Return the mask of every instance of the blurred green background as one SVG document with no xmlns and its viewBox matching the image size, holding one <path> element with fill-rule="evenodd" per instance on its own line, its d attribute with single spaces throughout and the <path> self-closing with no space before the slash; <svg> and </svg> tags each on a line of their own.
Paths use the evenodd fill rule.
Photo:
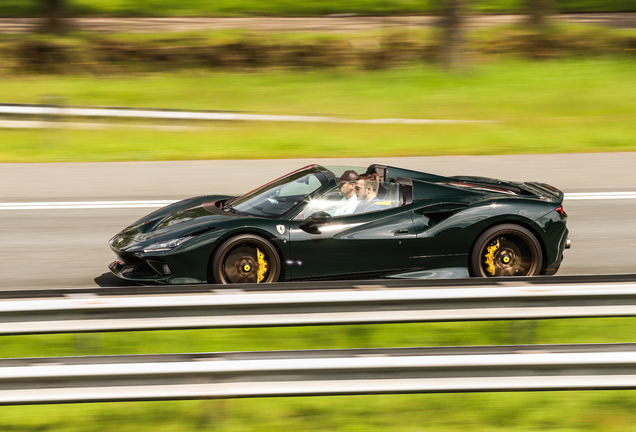
<svg viewBox="0 0 636 432">
<path fill-rule="evenodd" d="M 616 25 L 614 17 L 603 26 L 559 21 L 548 14 L 571 8 L 575 11 L 636 9 L 636 2 L 617 1 L 409 1 L 371 0 L 341 3 L 319 0 L 307 2 L 273 1 L 249 2 L 158 1 L 144 2 L 123 1 L 47 0 L 20 2 L 4 0 L 0 7 L 0 15 L 41 14 L 58 18 L 84 14 L 82 7 L 97 15 L 122 14 L 126 16 L 174 15 L 177 9 L 192 15 L 219 15 L 225 6 L 256 19 L 270 12 L 278 16 L 343 14 L 342 4 L 362 15 L 380 6 L 395 14 L 398 8 L 444 13 L 447 20 L 404 26 L 379 22 L 355 30 L 317 29 L 314 24 L 299 24 L 293 31 L 276 29 L 274 20 L 267 31 L 246 20 L 244 28 L 187 30 L 187 21 L 177 31 L 143 30 L 141 21 L 113 31 L 92 31 L 91 25 L 57 19 L 11 30 L 11 18 L 0 32 L 0 103 L 52 103 L 74 106 L 120 106 L 167 109 L 237 111 L 241 113 L 327 116 L 343 120 L 424 119 L 442 123 L 421 124 L 385 123 L 381 124 L 269 122 L 161 122 L 162 126 L 177 126 L 171 130 L 153 127 L 152 121 L 84 118 L 51 118 L 5 116 L 0 131 L 0 162 L 97 161 L 329 157 L 333 155 L 357 157 L 628 151 L 636 149 L 634 110 L 636 103 L 636 25 Z M 531 11 L 543 4 L 539 23 L 522 18 L 501 23 L 496 19 L 483 25 L 464 24 L 449 18 L 479 11 Z M 27 125 L 19 120 L 49 121 L 45 130 Z M 458 22 L 454 27 L 442 22 Z"/>
<path fill-rule="evenodd" d="M 436 0 L 350 0 L 345 2 L 334 0 L 309 0 L 301 2 L 286 0 L 218 0 L 214 1 L 196 0 L 71 0 L 66 8 L 71 15 L 150 16 L 257 16 L 261 15 L 278 16 L 311 16 L 348 13 L 368 15 L 433 13 L 439 10 L 440 2 Z M 554 10 L 561 13 L 635 11 L 636 6 L 632 0 L 555 0 L 553 4 Z M 477 12 L 500 13 L 513 13 L 525 10 L 527 6 L 523 0 L 473 0 L 467 3 L 470 10 Z M 3 0 L 0 4 L 0 16 L 37 16 L 42 7 L 42 0 Z"/>
</svg>

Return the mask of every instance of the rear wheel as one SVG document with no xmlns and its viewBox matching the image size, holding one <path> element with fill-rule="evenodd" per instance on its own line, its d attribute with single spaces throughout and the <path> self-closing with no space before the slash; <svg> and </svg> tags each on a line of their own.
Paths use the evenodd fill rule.
<svg viewBox="0 0 636 432">
<path fill-rule="evenodd" d="M 506 224 L 493 227 L 484 232 L 476 241 L 471 252 L 470 261 L 471 275 L 479 277 L 510 276 L 532 276 L 540 273 L 542 262 L 542 253 L 540 245 L 535 236 L 527 229 L 514 224 Z"/>
<path fill-rule="evenodd" d="M 246 234 L 230 238 L 220 246 L 213 256 L 210 265 L 208 279 L 220 284 L 241 283 L 263 283 L 274 282 L 279 279 L 281 270 L 280 258 L 272 244 L 265 239 L 255 235 Z"/>
</svg>

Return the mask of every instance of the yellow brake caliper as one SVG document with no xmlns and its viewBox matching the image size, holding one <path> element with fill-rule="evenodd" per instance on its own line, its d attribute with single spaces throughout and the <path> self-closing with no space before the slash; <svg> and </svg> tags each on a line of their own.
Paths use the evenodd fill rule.
<svg viewBox="0 0 636 432">
<path fill-rule="evenodd" d="M 488 272 L 493 276 L 495 275 L 494 256 L 495 251 L 500 247 L 500 246 L 498 239 L 496 245 L 488 247 L 487 248 L 487 252 L 485 256 L 486 260 L 485 262 L 488 266 L 489 267 L 485 270 Z"/>
<path fill-rule="evenodd" d="M 264 259 L 264 255 L 257 247 L 258 272 L 257 270 L 257 283 L 259 283 L 264 279 L 264 275 L 267 271 L 267 263 Z"/>
</svg>

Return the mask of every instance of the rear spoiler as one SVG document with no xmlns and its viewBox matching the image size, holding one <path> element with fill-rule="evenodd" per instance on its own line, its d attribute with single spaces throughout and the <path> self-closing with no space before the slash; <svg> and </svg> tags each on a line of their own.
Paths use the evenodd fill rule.
<svg viewBox="0 0 636 432">
<path fill-rule="evenodd" d="M 564 193 L 560 190 L 552 186 L 545 183 L 535 182 L 524 182 L 518 185 L 520 188 L 536 196 L 545 201 L 553 202 L 557 204 L 562 204 L 564 197 Z"/>
</svg>

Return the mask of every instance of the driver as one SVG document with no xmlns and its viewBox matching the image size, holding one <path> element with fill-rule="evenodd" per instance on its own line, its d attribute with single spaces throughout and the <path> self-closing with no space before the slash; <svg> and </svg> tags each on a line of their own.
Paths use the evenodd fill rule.
<svg viewBox="0 0 636 432">
<path fill-rule="evenodd" d="M 339 194 L 343 197 L 340 203 L 334 208 L 327 212 L 333 216 L 337 216 L 350 214 L 354 212 L 359 203 L 356 194 L 356 181 L 358 178 L 358 174 L 353 170 L 347 170 L 342 174 L 338 180 L 339 182 Z"/>
</svg>

